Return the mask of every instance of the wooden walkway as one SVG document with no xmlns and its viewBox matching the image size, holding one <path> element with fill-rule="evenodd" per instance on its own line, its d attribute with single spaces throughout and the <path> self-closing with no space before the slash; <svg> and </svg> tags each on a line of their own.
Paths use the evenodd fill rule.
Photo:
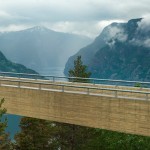
<svg viewBox="0 0 150 150">
<path fill-rule="evenodd" d="M 14 77 L 0 76 L 0 98 L 5 98 L 5 102 L 4 107 L 7 108 L 8 113 L 13 114 L 55 121 L 73 124 L 116 131 L 127 133 L 143 135 L 150 136 L 150 88 L 145 88 L 125 86 L 107 85 L 102 84 L 84 83 L 78 83 L 63 81 L 55 81 L 36 79 L 18 78 Z"/>
</svg>

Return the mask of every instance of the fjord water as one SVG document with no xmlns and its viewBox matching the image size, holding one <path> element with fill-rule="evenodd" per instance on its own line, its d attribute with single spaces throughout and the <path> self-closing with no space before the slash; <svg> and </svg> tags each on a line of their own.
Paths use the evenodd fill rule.
<svg viewBox="0 0 150 150">
<path fill-rule="evenodd" d="M 14 135 L 18 132 L 20 131 L 19 125 L 21 118 L 21 116 L 8 114 L 4 117 L 7 117 L 8 123 L 8 127 L 6 128 L 6 132 L 10 134 L 10 138 L 13 140 L 14 139 Z"/>
<path fill-rule="evenodd" d="M 8 126 L 6 130 L 7 133 L 9 133 L 12 140 L 14 139 L 14 135 L 18 132 L 20 131 L 19 125 L 21 118 L 21 116 L 16 115 L 12 115 L 8 114 L 4 117 L 7 117 L 8 121 Z M 42 68 L 42 70 L 40 72 L 41 75 L 45 75 L 60 76 L 64 76 L 63 70 L 64 72 L 64 67 L 51 67 L 49 68 Z"/>
<path fill-rule="evenodd" d="M 39 74 L 43 75 L 47 75 L 58 76 L 65 76 L 64 73 L 64 67 L 50 67 L 48 68 L 41 68 L 41 71 L 40 69 Z"/>
</svg>

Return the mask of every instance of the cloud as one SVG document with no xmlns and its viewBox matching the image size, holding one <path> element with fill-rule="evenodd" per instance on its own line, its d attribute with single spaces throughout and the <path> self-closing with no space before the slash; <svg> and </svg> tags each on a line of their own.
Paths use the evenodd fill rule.
<svg viewBox="0 0 150 150">
<path fill-rule="evenodd" d="M 20 25 L 10 24 L 12 25 L 4 26 L 0 26 L 0 32 L 4 32 L 17 31 L 23 30 L 29 28 L 33 26 L 28 25 L 30 26 L 24 25 Z"/>
<path fill-rule="evenodd" d="M 13 17 L 11 15 L 4 11 L 1 11 L 0 9 L 0 18 L 8 18 Z"/>
<path fill-rule="evenodd" d="M 82 22 L 69 21 L 59 22 L 42 22 L 38 23 L 38 25 L 43 26 L 44 26 L 55 31 L 61 32 L 70 33 L 81 35 L 83 35 L 93 39 L 100 34 L 104 27 L 110 24 L 115 21 L 120 22 L 120 20 L 104 20 L 104 21 Z M 35 22 L 34 24 L 30 23 L 18 24 L 18 23 L 16 24 L 11 24 L 3 26 L 0 26 L 0 32 L 2 32 L 17 31 L 29 28 L 37 25 Z"/>
<path fill-rule="evenodd" d="M 104 27 L 112 23 L 113 22 L 122 22 L 122 20 L 105 20 L 101 21 L 94 21 L 86 22 L 68 21 L 52 23 L 41 23 L 41 25 L 43 25 L 53 30 L 61 32 L 67 32 L 76 34 L 85 35 L 91 38 L 94 38 L 99 35 Z"/>
<path fill-rule="evenodd" d="M 127 40 L 128 36 L 125 32 L 123 26 L 122 28 L 121 24 L 116 23 L 114 24 L 113 24 L 107 27 L 104 32 L 105 32 L 104 35 L 105 33 L 104 37 L 106 42 L 107 41 L 112 40 L 112 39 L 117 40 L 123 42 L 125 42 Z"/>
<path fill-rule="evenodd" d="M 110 25 L 104 29 L 103 34 L 102 32 L 105 41 L 107 45 L 111 46 L 110 47 L 114 46 L 114 45 L 116 42 L 116 40 L 121 42 L 125 42 L 128 38 L 128 36 L 125 32 L 123 26 L 122 28 L 122 24 L 116 23 L 114 23 Z"/>
<path fill-rule="evenodd" d="M 148 48 L 150 48 L 150 38 L 146 38 L 148 39 L 133 39 L 129 42 L 134 45 L 141 46 Z"/>
<path fill-rule="evenodd" d="M 147 40 L 143 41 L 143 45 L 148 48 L 150 48 L 150 39 L 145 39 Z"/>
<path fill-rule="evenodd" d="M 30 17 L 34 20 L 35 19 L 55 21 L 86 21 L 93 20 L 91 21 L 98 20 L 111 20 L 115 18 L 116 19 L 127 19 L 131 17 L 140 17 L 150 10 L 148 6 L 149 6 L 150 2 L 142 0 L 138 2 L 134 0 L 130 1 L 128 0 L 124 3 L 120 2 L 120 0 L 114 0 L 116 1 L 108 0 L 103 1 L 95 0 L 75 0 L 77 1 L 71 0 L 20 0 L 4 0 L 6 1 L 2 0 L 0 2 L 0 8 L 3 9 L 10 11 L 12 14 L 16 13 L 23 16 Z"/>
<path fill-rule="evenodd" d="M 135 45 L 142 46 L 147 47 L 145 48 L 150 48 L 150 14 L 148 15 L 143 16 L 142 20 L 139 22 L 138 23 L 137 33 L 139 34 L 143 33 L 142 34 L 140 37 L 140 40 L 138 36 L 131 40 L 130 43 Z M 143 35 L 145 36 L 142 36 Z"/>
<path fill-rule="evenodd" d="M 70 32 L 74 33 L 87 35 L 93 37 L 99 34 L 103 27 L 113 20 L 124 20 L 126 21 L 132 18 L 142 17 L 150 13 L 150 0 L 139 0 L 141 1 L 133 0 L 127 0 L 123 2 L 119 0 L 112 1 L 112 0 L 75 0 L 19 0 L 0 0 L 0 23 L 1 27 L 14 25 L 21 26 L 39 25 L 44 24 L 50 24 L 47 26 L 52 27 L 56 30 L 60 30 L 61 29 L 66 32 Z"/>
<path fill-rule="evenodd" d="M 150 31 L 150 15 L 143 16 L 143 19 L 141 20 L 142 21 L 138 23 L 138 30 L 146 31 L 146 32 Z"/>
</svg>

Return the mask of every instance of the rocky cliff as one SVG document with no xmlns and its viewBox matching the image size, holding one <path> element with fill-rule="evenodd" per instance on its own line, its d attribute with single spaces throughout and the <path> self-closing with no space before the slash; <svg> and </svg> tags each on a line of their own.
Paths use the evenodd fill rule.
<svg viewBox="0 0 150 150">
<path fill-rule="evenodd" d="M 80 56 L 81 54 L 84 64 L 88 65 L 89 71 L 93 72 L 92 73 L 92 77 L 101 78 L 123 79 L 128 80 L 135 80 L 150 81 L 150 31 L 149 26 L 144 24 L 144 19 L 140 18 L 138 19 L 134 19 L 130 20 L 126 23 L 113 23 L 109 26 L 105 27 L 101 34 L 97 37 L 93 43 L 79 50 L 80 51 L 73 56 L 71 56 L 66 64 L 65 71 L 64 71 L 67 76 L 67 74 L 69 69 L 73 67 L 73 62 L 79 54 Z"/>
</svg>

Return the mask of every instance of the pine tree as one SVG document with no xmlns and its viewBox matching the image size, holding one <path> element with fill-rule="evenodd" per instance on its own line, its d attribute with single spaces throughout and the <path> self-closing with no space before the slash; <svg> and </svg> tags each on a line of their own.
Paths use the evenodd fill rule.
<svg viewBox="0 0 150 150">
<path fill-rule="evenodd" d="M 20 124 L 21 132 L 19 133 L 15 136 L 16 143 L 14 145 L 15 149 L 18 150 L 55 150 L 59 148 L 57 143 L 57 139 L 54 138 L 55 130 L 55 124 L 49 121 L 38 119 L 26 117 L 23 117 L 21 120 Z"/>
<path fill-rule="evenodd" d="M 88 72 L 87 70 L 87 66 L 85 65 L 83 65 L 83 63 L 81 59 L 81 56 L 77 56 L 77 58 L 74 62 L 74 68 L 69 70 L 69 77 L 80 77 L 76 79 L 71 79 L 71 81 L 78 82 L 88 82 L 88 80 L 82 79 L 79 78 L 89 78 L 91 76 L 91 72 Z"/>
<path fill-rule="evenodd" d="M 2 104 L 4 103 L 4 99 L 1 99 L 0 102 L 0 150 L 9 150 L 10 149 L 10 145 L 9 134 L 6 133 L 5 130 L 7 126 L 7 119 L 3 117 L 5 116 L 3 115 L 5 115 L 7 110 L 4 108 L 2 108 Z"/>
<path fill-rule="evenodd" d="M 71 124 L 61 124 L 63 123 L 59 124 L 59 125 L 61 129 L 59 135 L 63 136 L 62 137 L 60 140 L 60 142 L 62 138 L 62 144 L 61 144 L 64 149 L 65 146 L 65 149 L 73 150 L 84 149 L 88 142 L 93 136 L 95 132 L 96 131 L 92 128 L 85 127 Z M 87 66 L 85 65 L 83 65 L 83 63 L 81 59 L 81 56 L 78 56 L 76 60 L 74 62 L 74 68 L 70 70 L 69 71 L 69 77 L 74 77 L 89 78 L 91 74 L 91 73 L 87 71 Z M 89 79 L 83 80 L 85 79 L 76 78 L 70 81 L 79 82 L 87 82 L 88 80 Z M 58 124 L 57 125 L 58 127 Z"/>
<path fill-rule="evenodd" d="M 93 128 L 85 127 L 77 125 L 62 123 L 56 123 L 56 125 L 59 130 L 58 131 L 57 129 L 58 133 L 57 135 L 60 137 L 58 139 L 57 137 L 60 147 L 61 150 L 85 150 L 86 148 L 86 144 L 87 146 L 90 140 L 91 142 L 91 140 L 95 134 L 95 129 Z"/>
</svg>

